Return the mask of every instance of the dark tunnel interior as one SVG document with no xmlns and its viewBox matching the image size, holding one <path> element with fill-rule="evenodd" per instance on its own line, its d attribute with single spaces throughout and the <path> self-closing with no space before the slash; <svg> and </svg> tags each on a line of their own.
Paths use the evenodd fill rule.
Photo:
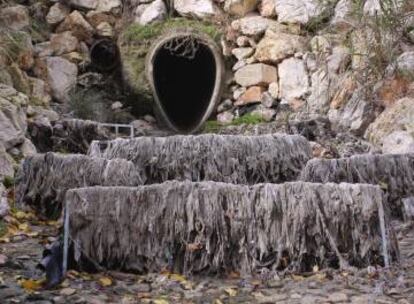
<svg viewBox="0 0 414 304">
<path fill-rule="evenodd" d="M 92 63 L 94 66 L 101 70 L 108 71 L 114 69 L 119 64 L 120 58 L 119 50 L 117 46 L 113 41 L 104 39 L 106 40 L 101 40 L 95 43 L 91 48 L 90 55 Z"/>
<path fill-rule="evenodd" d="M 162 107 L 170 122 L 181 132 L 191 132 L 193 128 L 197 125 L 203 117 L 211 101 L 215 85 L 216 77 L 216 64 L 213 52 L 207 45 L 200 42 L 194 56 L 181 56 L 183 50 L 172 51 L 165 45 L 158 50 L 154 57 L 153 66 L 153 71 L 154 85 L 156 90 Z"/>
</svg>

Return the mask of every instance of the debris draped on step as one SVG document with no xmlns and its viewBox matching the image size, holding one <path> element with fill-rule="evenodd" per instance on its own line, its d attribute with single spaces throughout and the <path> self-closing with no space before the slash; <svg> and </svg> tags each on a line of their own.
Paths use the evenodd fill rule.
<svg viewBox="0 0 414 304">
<path fill-rule="evenodd" d="M 330 182 L 339 183 L 343 182 L 352 183 L 364 183 L 378 185 L 387 192 L 389 205 L 394 215 L 402 216 L 402 199 L 409 197 L 414 195 L 414 154 L 405 154 L 395 155 L 389 154 L 375 155 L 367 154 L 353 156 L 349 158 L 333 159 L 329 160 L 321 159 L 315 159 L 308 162 L 301 175 L 301 180 L 309 182 L 324 183 Z"/>
<path fill-rule="evenodd" d="M 43 217 L 51 219 L 56 219 L 61 215 L 63 198 L 68 189 L 90 186 L 100 185 L 105 186 L 136 186 L 141 184 L 141 180 L 135 169 L 134 165 L 130 162 L 118 159 L 110 160 L 99 158 L 93 158 L 83 155 L 67 155 L 51 153 L 41 154 L 26 158 L 21 169 L 18 173 L 16 195 L 16 202 L 21 205 L 24 204 L 30 205 L 37 213 Z"/>
<path fill-rule="evenodd" d="M 79 267 L 93 263 L 105 268 L 141 273 L 165 270 L 187 274 L 214 274 L 236 271 L 244 275 L 267 269 L 275 270 L 310 271 L 313 266 L 345 268 L 349 265 L 360 267 L 382 264 L 384 259 L 398 260 L 398 248 L 388 215 L 383 213 L 383 194 L 378 186 L 355 184 L 318 184 L 298 182 L 280 184 L 264 184 L 248 186 L 211 182 L 194 183 L 174 181 L 135 188 L 121 187 L 95 187 L 69 190 L 65 198 L 68 215 L 65 236 L 70 241 L 71 253 Z"/>
<path fill-rule="evenodd" d="M 96 141 L 92 143 L 89 152 L 89 156 L 96 156 L 110 159 L 119 158 L 130 160 L 134 163 L 145 184 L 160 183 L 169 180 L 180 180 L 203 181 L 207 180 L 240 184 L 254 184 L 262 182 L 278 183 L 295 180 L 306 163 L 313 155 L 308 141 L 302 136 L 271 135 L 253 136 L 239 136 L 206 134 L 197 136 L 172 136 L 168 137 L 138 138 L 131 140 L 118 139 L 107 143 L 107 147 L 101 152 L 100 143 Z"/>
</svg>

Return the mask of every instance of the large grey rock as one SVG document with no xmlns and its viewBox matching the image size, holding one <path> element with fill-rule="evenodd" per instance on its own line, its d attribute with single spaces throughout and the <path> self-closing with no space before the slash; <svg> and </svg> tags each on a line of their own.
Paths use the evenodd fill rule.
<svg viewBox="0 0 414 304">
<path fill-rule="evenodd" d="M 272 182 L 277 183 L 285 181 L 294 180 L 301 169 L 311 156 L 311 151 L 308 141 L 300 136 L 269 135 L 259 136 L 228 136 L 207 134 L 198 136 L 180 136 L 158 137 L 149 138 L 145 137 L 128 140 L 121 139 L 109 142 L 107 147 L 102 153 L 98 142 L 93 142 L 90 149 L 90 156 L 99 156 L 110 159 L 121 158 L 133 161 L 142 178 L 146 184 L 158 183 L 173 179 L 199 181 L 209 180 L 221 182 L 248 184 L 254 184 L 260 182 Z"/>
<path fill-rule="evenodd" d="M 14 175 L 14 161 L 11 156 L 7 153 L 2 143 L 0 141 L 0 188 L 2 185 L 3 179 L 6 177 L 13 177 Z"/>
<path fill-rule="evenodd" d="M 229 13 L 233 15 L 241 16 L 245 16 L 246 14 L 255 10 L 259 1 L 257 0 L 226 0 L 225 3 L 224 10 Z"/>
<path fill-rule="evenodd" d="M 387 108 L 383 111 L 369 127 L 366 132 L 365 137 L 371 142 L 376 145 L 381 145 L 382 141 L 388 136 L 392 133 L 398 131 L 406 131 L 410 133 L 410 134 L 414 134 L 414 98 L 403 98 Z"/>
<path fill-rule="evenodd" d="M 95 31 L 93 27 L 89 24 L 80 12 L 75 10 L 65 18 L 63 22 L 62 22 L 55 31 L 59 33 L 67 31 L 71 31 L 73 36 L 74 36 L 80 41 L 84 41 L 88 43 L 92 43 L 93 35 Z"/>
<path fill-rule="evenodd" d="M 98 3 L 97 7 L 97 11 L 102 12 L 106 12 L 117 13 L 121 10 L 122 6 L 122 1 L 120 0 L 99 0 Z"/>
<path fill-rule="evenodd" d="M 414 153 L 414 134 L 406 131 L 395 131 L 385 137 L 382 141 L 382 149 L 383 153 L 395 154 Z"/>
<path fill-rule="evenodd" d="M 305 65 L 303 60 L 295 58 L 289 58 L 280 63 L 278 67 L 279 81 L 279 90 L 280 98 L 289 101 L 294 99 L 298 99 L 304 97 L 308 93 L 309 89 L 309 81 L 308 76 Z"/>
<path fill-rule="evenodd" d="M 189 17 L 195 17 L 203 19 L 206 18 L 211 17 L 216 14 L 216 8 L 211 0 L 174 0 L 174 7 L 178 14 L 182 16 Z"/>
<path fill-rule="evenodd" d="M 330 102 L 335 92 L 334 89 L 337 85 L 338 80 L 338 76 L 329 72 L 325 67 L 321 67 L 315 72 L 311 76 L 311 81 L 310 94 L 307 101 L 308 112 L 313 113 L 328 113 L 329 109 Z"/>
<path fill-rule="evenodd" d="M 69 4 L 75 7 L 85 9 L 89 9 L 91 10 L 96 9 L 97 6 L 100 1 L 101 0 L 69 0 Z"/>
<path fill-rule="evenodd" d="M 257 36 L 263 34 L 267 29 L 273 25 L 277 24 L 277 22 L 273 20 L 260 16 L 256 16 L 254 15 L 252 16 L 247 16 L 236 21 L 232 22 L 232 28 L 239 31 L 244 35 L 251 36 Z"/>
<path fill-rule="evenodd" d="M 346 95 L 342 104 L 335 107 L 333 107 L 331 102 L 331 108 L 328 113 L 328 115 L 333 127 L 337 131 L 349 131 L 356 135 L 363 135 L 366 130 L 375 118 L 375 105 L 365 98 L 365 94 L 361 88 L 352 90 L 349 100 Z"/>
<path fill-rule="evenodd" d="M 353 19 L 352 16 L 354 5 L 353 1 L 351 0 L 339 0 L 335 8 L 335 11 L 334 16 L 331 21 L 331 24 L 337 28 L 342 29 L 347 29 L 352 27 L 352 23 Z"/>
<path fill-rule="evenodd" d="M 148 5 L 142 13 L 140 17 L 139 18 L 139 23 L 142 25 L 146 25 L 154 22 L 164 20 L 167 14 L 167 9 L 165 4 L 163 0 L 155 0 L 155 1 Z"/>
<path fill-rule="evenodd" d="M 362 183 L 379 185 L 387 192 L 388 196 L 389 208 L 391 208 L 396 215 L 401 215 L 402 209 L 402 199 L 414 195 L 414 154 L 404 154 L 394 155 L 390 154 L 378 155 L 367 154 L 365 155 L 359 155 L 346 158 L 328 160 L 320 159 L 316 159 L 309 161 L 301 175 L 301 180 L 309 182 L 322 183 L 340 183 L 344 182 L 349 183 Z"/>
<path fill-rule="evenodd" d="M 106 186 L 134 186 L 143 184 L 132 163 L 122 159 L 109 160 L 98 158 L 93 158 L 83 155 L 67 155 L 48 153 L 46 154 L 39 154 L 26 158 L 20 171 L 18 171 L 16 181 L 16 202 L 21 206 L 26 204 L 32 207 L 41 216 L 45 218 L 54 219 L 59 218 L 61 214 L 63 201 L 65 194 L 68 189 L 99 185 Z"/>
<path fill-rule="evenodd" d="M 1 9 L 0 10 L 0 25 L 11 30 L 15 31 L 19 31 L 29 27 L 30 23 L 29 11 L 26 6 L 20 5 L 14 6 L 7 6 Z"/>
<path fill-rule="evenodd" d="M 278 78 L 277 77 L 277 71 L 275 67 L 269 65 L 263 64 L 252 64 L 243 67 L 236 71 L 235 76 L 235 81 L 242 86 L 249 87 L 247 86 L 262 85 L 267 85 L 274 82 L 277 82 Z"/>
<path fill-rule="evenodd" d="M 48 13 L 46 17 L 46 20 L 48 24 L 54 25 L 58 24 L 63 21 L 70 12 L 70 8 L 62 3 L 58 2 L 51 6 Z"/>
<path fill-rule="evenodd" d="M 266 31 L 265 37 L 259 42 L 256 49 L 255 58 L 260 62 L 274 63 L 278 63 L 285 59 L 294 55 L 295 53 L 304 51 L 305 47 L 305 38 L 301 36 L 293 34 L 282 32 L 270 29 Z"/>
<path fill-rule="evenodd" d="M 24 108 L 28 102 L 27 96 L 17 92 L 14 88 L 0 84 L 0 145 L 2 144 L 5 148 L 7 150 L 19 144 L 23 143 L 27 127 L 26 116 Z"/>
<path fill-rule="evenodd" d="M 164 184 L 134 188 L 116 187 L 98 187 L 70 190 L 66 196 L 68 219 L 68 238 L 73 249 L 71 257 L 81 266 L 90 259 L 106 269 L 120 269 L 136 272 L 158 272 L 163 269 L 188 275 L 202 273 L 206 275 L 236 271 L 246 276 L 265 270 L 289 268 L 294 271 L 311 271 L 314 265 L 324 268 L 335 262 L 344 269 L 349 265 L 360 267 L 378 264 L 378 260 L 395 261 L 398 254 L 397 241 L 388 216 L 384 212 L 384 198 L 380 188 L 372 185 L 289 183 L 280 185 L 268 184 L 246 186 L 209 182 L 197 183 L 172 181 Z M 387 238 L 382 237 L 386 232 Z"/>
<path fill-rule="evenodd" d="M 78 39 L 74 36 L 73 35 L 71 31 L 66 31 L 64 32 L 55 34 L 51 34 L 50 40 L 50 44 L 49 46 L 51 50 L 51 52 L 54 56 L 58 56 L 69 53 L 75 51 L 79 48 L 79 43 Z"/>
<path fill-rule="evenodd" d="M 297 0 L 293 1 L 289 0 L 275 0 L 276 13 L 278 14 L 278 22 L 307 24 L 311 20 L 321 15 L 325 8 L 324 4 L 317 0 Z"/>
<path fill-rule="evenodd" d="M 73 89 L 76 84 L 78 71 L 77 65 L 63 58 L 59 57 L 49 57 L 46 59 L 47 77 L 47 81 L 51 89 L 52 95 L 57 101 L 62 102 L 67 102 L 69 98 L 68 94 L 71 89 Z"/>
<path fill-rule="evenodd" d="M 398 72 L 408 75 L 412 75 L 412 74 L 414 70 L 414 51 L 408 51 L 410 52 L 405 52 L 398 57 L 394 66 L 390 67 L 389 69 L 395 68 Z"/>
<path fill-rule="evenodd" d="M 6 190 L 1 181 L 1 176 L 0 179 L 0 219 L 7 215 L 9 212 L 10 208 L 8 202 Z"/>
</svg>

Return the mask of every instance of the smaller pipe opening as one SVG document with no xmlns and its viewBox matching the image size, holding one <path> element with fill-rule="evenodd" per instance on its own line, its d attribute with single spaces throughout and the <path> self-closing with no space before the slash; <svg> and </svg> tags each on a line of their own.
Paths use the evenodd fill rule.
<svg viewBox="0 0 414 304">
<path fill-rule="evenodd" d="M 91 47 L 90 54 L 92 65 L 98 69 L 102 71 L 111 71 L 119 65 L 120 61 L 120 55 L 118 47 L 112 40 L 107 39 L 103 39 L 98 41 Z"/>
</svg>

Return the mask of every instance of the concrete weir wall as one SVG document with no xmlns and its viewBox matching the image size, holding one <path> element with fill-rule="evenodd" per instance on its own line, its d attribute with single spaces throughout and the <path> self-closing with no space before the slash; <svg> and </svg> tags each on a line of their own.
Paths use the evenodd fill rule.
<svg viewBox="0 0 414 304">
<path fill-rule="evenodd" d="M 136 187 L 96 187 L 68 190 L 66 197 L 65 241 L 80 268 L 91 259 L 104 268 L 142 273 L 159 271 L 163 269 L 186 274 L 214 274 L 237 270 L 244 274 L 250 274 L 263 269 L 290 269 L 300 271 L 310 271 L 312 266 L 345 268 L 350 265 L 360 267 L 376 264 L 387 264 L 398 259 L 398 248 L 388 215 L 384 213 L 382 191 L 378 186 L 355 184 L 318 184 L 298 182 L 279 184 L 265 184 L 248 186 L 211 182 L 196 183 L 171 181 L 167 183 Z"/>
</svg>

